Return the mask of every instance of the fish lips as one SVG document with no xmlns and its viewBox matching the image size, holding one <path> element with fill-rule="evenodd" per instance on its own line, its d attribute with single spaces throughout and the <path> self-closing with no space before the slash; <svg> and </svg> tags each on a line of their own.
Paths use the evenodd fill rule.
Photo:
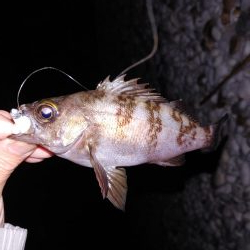
<svg viewBox="0 0 250 250">
<path fill-rule="evenodd" d="M 9 138 L 30 143 L 37 143 L 37 141 L 34 136 L 35 131 L 34 126 L 34 124 L 31 117 L 28 114 L 23 108 L 23 104 L 18 110 L 16 109 L 12 109 L 10 113 L 11 116 L 14 122 L 14 125 L 13 134 L 9 136 Z"/>
</svg>

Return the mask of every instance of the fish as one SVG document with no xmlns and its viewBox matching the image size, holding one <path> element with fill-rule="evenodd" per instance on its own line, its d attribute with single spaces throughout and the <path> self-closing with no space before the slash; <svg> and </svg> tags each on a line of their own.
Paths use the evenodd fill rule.
<svg viewBox="0 0 250 250">
<path fill-rule="evenodd" d="M 125 81 L 125 74 L 111 81 L 109 77 L 99 83 L 95 90 L 82 91 L 67 95 L 43 99 L 29 104 L 23 104 L 18 109 L 11 109 L 11 115 L 17 127 L 16 133 L 10 136 L 14 139 L 42 146 L 58 156 L 69 160 L 80 165 L 93 168 L 103 197 L 108 198 L 113 205 L 119 209 L 125 210 L 127 191 L 127 178 L 125 168 L 142 164 L 155 164 L 161 166 L 182 166 L 185 161 L 185 153 L 194 150 L 212 148 L 217 143 L 221 126 L 226 118 L 222 118 L 218 123 L 202 127 L 199 122 L 185 111 L 182 100 L 169 101 L 150 87 L 148 83 L 139 83 L 138 78 Z"/>
</svg>

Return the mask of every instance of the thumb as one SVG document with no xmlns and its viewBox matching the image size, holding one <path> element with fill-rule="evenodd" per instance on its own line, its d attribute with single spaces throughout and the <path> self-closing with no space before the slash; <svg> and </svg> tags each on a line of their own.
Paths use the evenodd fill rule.
<svg viewBox="0 0 250 250">
<path fill-rule="evenodd" d="M 33 153 L 37 146 L 33 144 L 29 144 L 24 142 L 16 141 L 10 139 L 6 139 L 6 140 L 0 142 L 1 151 L 0 158 L 0 168 L 8 170 L 10 170 L 14 169 L 31 154 Z"/>
<path fill-rule="evenodd" d="M 1 185 L 4 185 L 6 181 L 10 175 L 19 164 L 26 159 L 29 155 L 33 153 L 36 148 L 36 145 L 28 144 L 23 142 L 15 141 L 14 141 L 10 139 L 5 139 L 7 140 L 0 141 L 0 146 L 1 150 L 0 155 L 0 192 L 1 190 Z"/>
</svg>

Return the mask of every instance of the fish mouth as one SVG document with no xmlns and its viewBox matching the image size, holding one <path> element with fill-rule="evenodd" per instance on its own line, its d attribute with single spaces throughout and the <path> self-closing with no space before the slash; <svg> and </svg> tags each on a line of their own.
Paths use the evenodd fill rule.
<svg viewBox="0 0 250 250">
<path fill-rule="evenodd" d="M 31 133 L 30 129 L 31 131 L 32 124 L 31 119 L 27 116 L 25 116 L 21 110 L 13 109 L 12 109 L 10 113 L 11 116 L 14 122 L 14 126 L 12 134 L 13 133 L 14 135 L 23 134 L 29 134 Z"/>
<path fill-rule="evenodd" d="M 31 119 L 27 116 L 23 114 L 22 110 L 12 109 L 10 113 L 11 116 L 14 122 L 14 126 L 13 128 L 12 135 L 9 136 L 9 138 L 17 140 L 22 141 L 29 143 L 36 143 L 36 141 L 33 136 L 34 132 L 34 128 L 33 128 Z"/>
</svg>

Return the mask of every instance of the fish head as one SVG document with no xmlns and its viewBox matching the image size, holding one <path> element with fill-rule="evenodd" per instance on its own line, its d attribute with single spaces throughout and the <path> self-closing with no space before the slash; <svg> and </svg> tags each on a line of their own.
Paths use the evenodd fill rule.
<svg viewBox="0 0 250 250">
<path fill-rule="evenodd" d="M 75 98 L 65 97 L 61 97 L 45 99 L 28 104 L 21 105 L 19 109 L 11 109 L 11 115 L 15 123 L 16 128 L 11 138 L 21 141 L 37 144 L 42 146 L 57 154 L 64 153 L 81 137 L 88 125 L 88 119 L 84 115 L 82 110 L 77 104 Z"/>
</svg>

